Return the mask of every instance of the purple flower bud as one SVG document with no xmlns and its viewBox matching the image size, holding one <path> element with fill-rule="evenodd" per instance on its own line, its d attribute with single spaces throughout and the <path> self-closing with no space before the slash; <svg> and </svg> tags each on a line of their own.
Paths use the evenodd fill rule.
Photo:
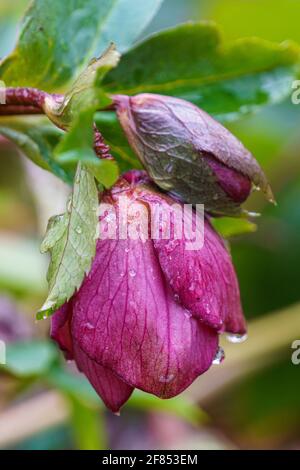
<svg viewBox="0 0 300 470">
<path fill-rule="evenodd" d="M 239 334 L 245 333 L 245 323 L 241 308 L 238 284 L 230 256 L 222 240 L 206 219 L 202 220 L 199 215 L 191 206 L 185 207 L 167 195 L 160 193 L 150 181 L 145 172 L 131 171 L 124 175 L 111 190 L 103 194 L 102 202 L 115 210 L 118 231 L 116 239 L 103 237 L 97 241 L 96 255 L 90 271 L 79 290 L 52 318 L 52 338 L 56 340 L 68 358 L 76 361 L 78 367 L 87 377 L 110 410 L 117 411 L 127 400 L 135 387 L 163 398 L 170 398 L 180 393 L 211 366 L 217 352 L 219 334 L 224 331 Z M 203 234 L 203 220 L 204 224 L 204 245 L 188 250 L 190 239 L 184 230 L 180 237 L 176 236 L 177 224 L 184 221 L 189 220 L 196 234 Z M 135 226 L 137 216 L 141 224 L 146 227 L 146 233 L 141 233 L 139 224 L 136 232 L 142 234 L 139 238 L 121 237 L 121 206 L 125 198 L 128 204 L 126 219 L 128 231 Z M 163 238 L 165 226 L 160 218 L 156 219 L 157 209 L 162 214 L 179 214 L 178 220 L 170 216 L 170 236 Z M 104 228 L 113 214 L 107 209 L 99 218 Z M 159 237 L 153 238 L 151 229 L 157 220 Z M 139 213 L 130 210 L 138 204 Z"/>
<path fill-rule="evenodd" d="M 187 101 L 173 97 L 150 94 L 141 94 L 131 97 L 120 95 L 114 96 L 118 117 L 130 144 L 153 180 L 160 188 L 180 197 L 184 201 L 195 204 L 200 203 L 204 204 L 207 211 L 215 214 L 232 215 L 237 215 L 241 213 L 240 204 L 246 200 L 251 191 L 252 183 L 264 191 L 269 200 L 273 201 L 272 191 L 262 170 L 257 162 L 248 150 L 242 145 L 240 141 L 219 123 L 202 110 Z"/>
</svg>

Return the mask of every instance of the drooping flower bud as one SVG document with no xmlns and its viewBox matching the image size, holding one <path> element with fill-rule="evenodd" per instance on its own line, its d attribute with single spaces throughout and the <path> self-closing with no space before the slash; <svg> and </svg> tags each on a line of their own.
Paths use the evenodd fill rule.
<svg viewBox="0 0 300 470">
<path fill-rule="evenodd" d="M 100 217 L 103 233 L 97 244 L 96 255 L 90 271 L 79 290 L 52 318 L 52 338 L 58 342 L 68 358 L 76 361 L 78 367 L 88 378 L 105 403 L 111 410 L 116 411 L 126 402 L 135 387 L 163 398 L 170 398 L 180 393 L 211 366 L 218 349 L 218 335 L 224 331 L 236 334 L 245 334 L 245 323 L 241 308 L 238 284 L 230 256 L 222 240 L 205 218 L 200 220 L 199 212 L 176 201 L 168 195 L 159 192 L 144 172 L 132 171 L 122 176 L 112 189 L 104 193 L 102 200 L 105 209 Z M 189 247 L 190 238 L 187 231 L 177 232 L 178 224 L 186 223 L 186 218 L 195 232 L 195 237 L 204 233 L 201 246 Z M 125 237 L 123 231 L 124 216 L 123 212 L 124 202 L 126 207 L 125 220 L 129 236 Z M 171 211 L 178 218 L 160 219 Z M 113 220 L 116 224 L 116 231 L 106 230 Z M 151 231 L 157 222 L 159 231 Z M 133 228 L 139 236 L 135 239 Z"/>
<path fill-rule="evenodd" d="M 183 201 L 195 204 L 199 203 L 204 204 L 207 211 L 214 214 L 229 215 L 237 215 L 241 213 L 240 204 L 244 202 L 250 194 L 252 185 L 262 189 L 269 200 L 273 201 L 272 191 L 262 170 L 252 155 L 237 138 L 205 112 L 194 105 L 184 100 L 172 97 L 152 94 L 142 94 L 131 97 L 120 95 L 113 96 L 118 117 L 129 142 L 154 182 L 162 189 L 180 197 Z"/>
</svg>

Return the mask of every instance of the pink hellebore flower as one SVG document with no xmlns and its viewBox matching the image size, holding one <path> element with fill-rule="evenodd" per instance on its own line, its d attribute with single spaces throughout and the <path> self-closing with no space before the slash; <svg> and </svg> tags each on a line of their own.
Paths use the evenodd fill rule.
<svg viewBox="0 0 300 470">
<path fill-rule="evenodd" d="M 96 255 L 90 270 L 78 292 L 52 316 L 52 338 L 57 341 L 67 358 L 75 361 L 79 369 L 85 374 L 108 408 L 116 413 L 128 399 L 135 387 L 163 398 L 174 397 L 184 390 L 200 375 L 209 369 L 218 351 L 218 338 L 220 333 L 225 331 L 235 334 L 245 334 L 245 323 L 241 308 L 238 283 L 229 253 L 221 238 L 213 229 L 208 220 L 204 218 L 204 244 L 202 248 L 186 250 L 187 240 L 185 233 L 178 240 L 174 234 L 171 220 L 171 235 L 169 239 L 161 237 L 154 238 L 141 236 L 137 239 L 116 237 L 116 239 L 102 237 L 97 243 Z M 180 208 L 184 205 L 159 192 L 143 171 L 131 171 L 122 176 L 114 187 L 103 195 L 102 203 L 110 204 L 118 218 L 120 210 L 120 197 L 125 198 L 129 205 L 138 202 L 143 209 L 141 220 L 153 221 L 153 207 L 159 207 L 165 214 L 175 202 Z M 200 216 L 190 205 L 188 213 L 194 226 Z M 113 217 L 108 209 L 100 218 L 103 226 Z M 132 214 L 127 217 L 128 228 L 137 221 Z"/>
</svg>

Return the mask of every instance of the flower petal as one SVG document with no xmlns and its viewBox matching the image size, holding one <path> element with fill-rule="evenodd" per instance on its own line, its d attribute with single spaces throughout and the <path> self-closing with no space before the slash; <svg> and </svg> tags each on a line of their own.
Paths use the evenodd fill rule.
<svg viewBox="0 0 300 470">
<path fill-rule="evenodd" d="M 176 301 L 162 274 L 151 240 L 143 241 L 129 240 L 98 240 L 97 254 L 90 272 L 74 300 L 74 314 L 72 324 L 72 334 L 84 352 L 91 358 L 112 371 L 130 385 L 165 398 L 175 396 L 192 383 L 195 378 L 209 368 L 214 358 L 218 344 L 218 335 L 210 328 L 198 322 Z"/>
<path fill-rule="evenodd" d="M 100 365 L 95 361 L 90 359 L 87 354 L 82 351 L 75 343 L 74 352 L 75 350 L 75 359 L 79 370 L 84 373 L 103 401 L 108 408 L 115 413 L 119 411 L 122 405 L 128 400 L 134 389 L 121 380 L 107 368 Z"/>
<path fill-rule="evenodd" d="M 239 288 L 231 257 L 218 234 L 214 230 L 206 219 L 204 225 L 204 244 L 202 248 L 190 250 L 186 249 L 187 239 L 177 240 L 172 239 L 168 240 L 154 240 L 154 245 L 157 252 L 161 267 L 167 280 L 183 305 L 192 312 L 194 316 L 213 328 L 221 332 L 225 330 L 233 333 L 244 334 L 246 330 L 245 322 L 241 307 Z M 193 217 L 198 217 L 194 212 Z"/>
<path fill-rule="evenodd" d="M 72 301 L 69 301 L 59 308 L 51 318 L 51 333 L 50 331 L 51 338 L 57 342 L 60 348 L 64 353 L 66 359 L 71 360 L 73 359 L 73 343 L 71 335 L 70 327 L 72 315 Z"/>
</svg>

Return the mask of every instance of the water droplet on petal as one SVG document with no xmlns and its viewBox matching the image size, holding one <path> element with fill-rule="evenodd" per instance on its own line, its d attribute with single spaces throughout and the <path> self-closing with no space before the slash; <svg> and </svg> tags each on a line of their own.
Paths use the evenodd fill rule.
<svg viewBox="0 0 300 470">
<path fill-rule="evenodd" d="M 225 355 L 224 351 L 222 347 L 218 347 L 214 360 L 213 359 L 212 364 L 217 365 L 221 364 L 225 357 Z"/>
<path fill-rule="evenodd" d="M 90 330 L 94 330 L 95 328 L 93 324 L 89 322 L 88 322 L 84 325 L 86 329 Z"/>
<path fill-rule="evenodd" d="M 159 381 L 162 383 L 168 383 L 172 381 L 174 379 L 175 375 L 174 374 L 170 374 L 165 376 L 160 376 Z"/>
<path fill-rule="evenodd" d="M 135 277 L 136 275 L 136 271 L 132 269 L 130 269 L 129 272 L 130 277 Z"/>
<path fill-rule="evenodd" d="M 179 295 L 178 294 L 174 294 L 174 300 L 177 302 L 179 302 Z"/>
<path fill-rule="evenodd" d="M 125 249 L 126 254 L 127 252 L 128 254 L 130 250 L 127 246 Z"/>
<path fill-rule="evenodd" d="M 173 164 L 172 162 L 171 162 L 167 164 L 165 168 L 165 170 L 167 173 L 171 173 L 173 170 L 174 165 Z"/>
<path fill-rule="evenodd" d="M 234 343 L 241 343 L 247 340 L 247 334 L 242 335 L 238 334 L 230 334 L 226 335 L 226 338 L 229 342 Z"/>
<path fill-rule="evenodd" d="M 190 312 L 188 309 L 186 309 L 184 310 L 184 314 L 187 318 L 191 318 L 192 316 L 191 310 Z"/>
</svg>

